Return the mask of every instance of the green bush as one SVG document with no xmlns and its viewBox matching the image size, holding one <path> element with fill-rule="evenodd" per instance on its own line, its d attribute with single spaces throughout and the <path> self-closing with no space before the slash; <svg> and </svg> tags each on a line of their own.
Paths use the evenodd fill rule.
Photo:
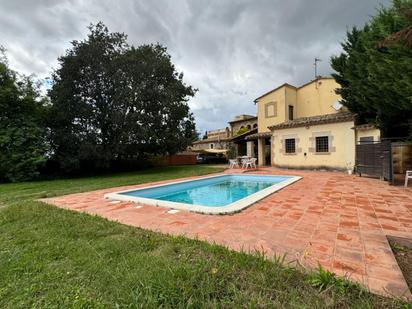
<svg viewBox="0 0 412 309">
<path fill-rule="evenodd" d="M 0 108 L 1 112 L 0 117 L 0 181 L 5 182 L 12 182 L 26 180 L 34 178 L 39 175 L 39 168 L 43 165 L 46 160 L 47 145 L 44 121 L 46 110 L 44 103 L 40 96 L 31 79 L 26 77 L 20 77 L 13 71 L 8 66 L 7 60 L 4 54 L 4 50 L 0 49 Z"/>
<path fill-rule="evenodd" d="M 249 131 L 246 127 L 243 127 L 239 129 L 235 134 L 235 136 L 237 136 L 245 133 Z"/>
</svg>

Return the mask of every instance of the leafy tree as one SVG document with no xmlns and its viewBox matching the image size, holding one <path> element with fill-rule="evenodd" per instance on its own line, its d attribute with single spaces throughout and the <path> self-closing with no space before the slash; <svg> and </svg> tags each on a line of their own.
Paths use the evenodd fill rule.
<svg viewBox="0 0 412 309">
<path fill-rule="evenodd" d="M 412 0 L 394 0 L 392 8 L 380 9 L 375 17 L 361 29 L 354 28 L 347 33 L 346 41 L 342 43 L 344 52 L 338 56 L 332 57 L 331 61 L 332 67 L 337 73 L 332 75 L 341 86 L 336 92 L 342 96 L 342 102 L 349 110 L 358 114 L 361 121 L 374 123 L 382 130 L 383 136 L 407 136 L 409 128 L 409 124 L 412 118 L 412 50 L 410 44 L 410 30 L 412 26 Z"/>
<path fill-rule="evenodd" d="M 46 160 L 46 153 L 47 149 L 45 124 L 44 122 L 46 110 L 45 103 L 41 98 L 31 78 L 27 77 L 19 77 L 16 72 L 10 69 L 5 54 L 4 49 L 0 48 L 0 53 L 0 162 L 0 181 L 20 181 L 34 178 L 39 175 L 39 168 L 43 165 Z"/>
<path fill-rule="evenodd" d="M 52 144 L 56 160 L 64 170 L 77 170 L 83 165 L 100 168 L 109 168 L 112 162 L 131 156 L 144 156 L 148 154 L 172 154 L 184 149 L 192 141 L 196 134 L 193 116 L 187 102 L 197 91 L 183 82 L 183 74 L 177 72 L 165 47 L 158 44 L 144 45 L 137 47 L 129 46 L 126 41 L 126 35 L 121 33 L 110 33 L 102 23 L 90 26 L 90 32 L 86 40 L 72 42 L 72 48 L 67 51 L 65 55 L 59 58 L 60 68 L 54 72 L 52 89 L 49 94 L 52 102 L 51 119 Z"/>
<path fill-rule="evenodd" d="M 190 142 L 192 142 L 199 141 L 200 139 L 201 133 L 196 129 L 192 132 L 192 136 L 190 137 L 189 138 Z"/>
<path fill-rule="evenodd" d="M 238 156 L 237 149 L 234 143 L 230 143 L 228 149 L 227 153 L 226 154 L 227 159 L 234 159 Z"/>
</svg>

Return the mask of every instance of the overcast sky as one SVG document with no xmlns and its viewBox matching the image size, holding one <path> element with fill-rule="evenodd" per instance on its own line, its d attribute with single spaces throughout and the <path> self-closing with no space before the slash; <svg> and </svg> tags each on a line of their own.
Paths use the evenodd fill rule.
<svg viewBox="0 0 412 309">
<path fill-rule="evenodd" d="M 297 85 L 307 82 L 314 77 L 314 58 L 319 57 L 322 61 L 319 66 L 319 74 L 328 75 L 332 72 L 329 63 L 330 56 L 340 52 L 340 42 L 344 39 L 346 30 L 354 25 L 362 26 L 381 4 L 387 6 L 390 0 L 249 0 L 210 0 L 206 1 L 194 0 L 117 0 L 0 0 L 0 45 L 6 47 L 10 64 L 14 70 L 27 74 L 35 73 L 39 78 L 46 78 L 57 65 L 57 57 L 70 47 L 70 41 L 85 38 L 88 24 L 103 21 L 111 31 L 125 32 L 131 45 L 156 42 L 166 45 L 178 70 L 184 72 L 186 83 L 198 88 L 200 92 L 189 102 L 200 131 L 224 127 L 235 115 L 244 113 L 255 114 L 256 110 L 253 100 L 260 95 L 285 82 Z"/>
</svg>

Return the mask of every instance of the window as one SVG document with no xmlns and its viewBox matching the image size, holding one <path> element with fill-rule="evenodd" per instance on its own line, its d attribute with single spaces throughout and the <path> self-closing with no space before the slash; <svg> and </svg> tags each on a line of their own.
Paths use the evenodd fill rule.
<svg viewBox="0 0 412 309">
<path fill-rule="evenodd" d="M 265 104 L 265 118 L 277 117 L 277 103 L 275 102 L 270 102 Z"/>
<path fill-rule="evenodd" d="M 212 144 L 214 143 L 210 144 L 210 149 L 213 149 L 214 148 L 214 144 Z"/>
<path fill-rule="evenodd" d="M 291 105 L 289 105 L 288 108 L 288 114 L 289 120 L 293 120 L 294 118 L 294 114 L 293 116 L 294 111 L 294 107 Z"/>
<path fill-rule="evenodd" d="M 316 152 L 319 153 L 329 152 L 329 137 L 327 136 L 318 136 L 320 137 L 316 137 Z"/>
<path fill-rule="evenodd" d="M 295 139 L 293 138 L 288 138 L 290 139 L 285 139 L 285 153 L 295 153 L 296 151 L 296 146 Z"/>
<path fill-rule="evenodd" d="M 361 144 L 373 144 L 374 142 L 374 140 L 373 136 L 368 136 L 364 137 L 360 137 L 359 142 Z"/>
</svg>

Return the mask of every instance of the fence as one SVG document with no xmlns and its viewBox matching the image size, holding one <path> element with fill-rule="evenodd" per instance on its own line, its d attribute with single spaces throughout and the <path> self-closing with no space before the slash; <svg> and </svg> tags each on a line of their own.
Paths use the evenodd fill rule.
<svg viewBox="0 0 412 309">
<path fill-rule="evenodd" d="M 159 166 L 180 165 L 195 165 L 197 162 L 196 158 L 197 154 L 173 154 L 175 155 L 170 155 L 161 157 L 154 160 L 152 162 L 155 166 Z"/>
<path fill-rule="evenodd" d="M 399 141 L 399 139 L 382 139 L 381 142 L 358 144 L 356 146 L 356 172 L 360 175 L 365 174 L 370 176 L 379 177 L 387 181 L 391 184 L 396 184 L 401 183 L 405 176 L 406 170 L 412 169 L 412 149 L 410 144 L 403 141 Z"/>
</svg>

